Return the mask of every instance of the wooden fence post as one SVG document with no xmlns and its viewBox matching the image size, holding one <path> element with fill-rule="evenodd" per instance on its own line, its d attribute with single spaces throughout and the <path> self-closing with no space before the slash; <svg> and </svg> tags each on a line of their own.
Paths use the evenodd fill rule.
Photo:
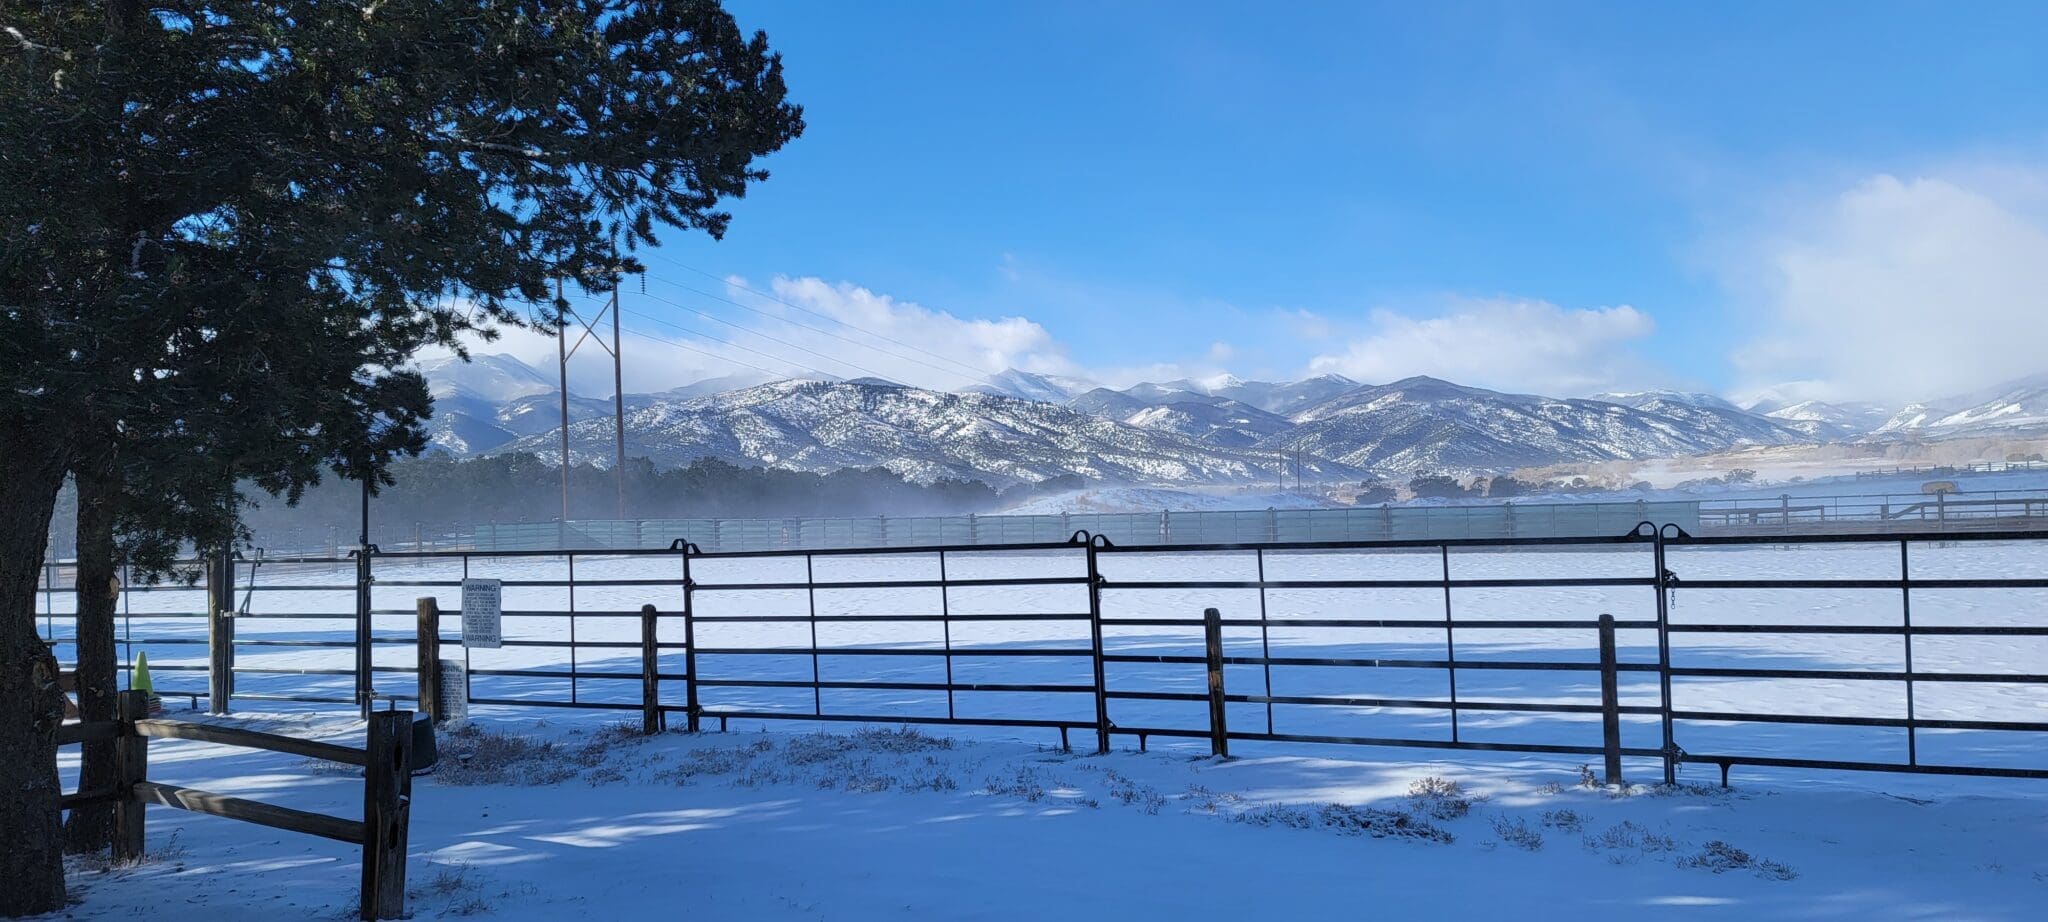
<svg viewBox="0 0 2048 922">
<path fill-rule="evenodd" d="M 234 650 L 234 578 L 235 568 L 233 550 L 222 550 L 210 559 L 206 568 L 208 608 L 208 682 L 209 714 L 227 715 L 233 686 Z"/>
<path fill-rule="evenodd" d="M 1213 755 L 1220 758 L 1228 758 L 1228 744 L 1223 667 L 1223 651 L 1220 611 L 1214 607 L 1204 611 L 1204 628 L 1211 744 Z"/>
<path fill-rule="evenodd" d="M 439 615 L 437 598 L 429 596 L 419 598 L 416 603 L 417 625 L 416 633 L 418 696 L 420 709 L 428 715 L 431 722 L 438 725 L 446 721 L 446 709 L 441 697 L 441 679 L 438 630 Z"/>
<path fill-rule="evenodd" d="M 1622 784 L 1620 753 L 1620 719 L 1615 618 L 1610 614 L 1602 614 L 1599 618 L 1599 641 L 1600 675 L 1605 782 L 1610 785 Z"/>
<path fill-rule="evenodd" d="M 652 736 L 665 730 L 665 716 L 660 707 L 659 694 L 659 665 L 657 631 L 657 610 L 653 604 L 644 604 L 641 609 L 641 653 L 643 734 Z"/>
<path fill-rule="evenodd" d="M 116 779 L 112 857 L 118 863 L 133 863 L 143 855 L 146 805 L 136 796 L 135 787 L 147 779 L 147 739 L 138 733 L 134 722 L 148 717 L 148 692 L 127 689 L 117 694 L 117 713 L 120 734 L 114 740 Z"/>
<path fill-rule="evenodd" d="M 363 920 L 395 919 L 404 917 L 405 871 L 408 837 L 413 713 L 409 711 L 373 712 L 368 719 L 365 762 L 364 842 L 361 873 L 360 916 Z"/>
</svg>

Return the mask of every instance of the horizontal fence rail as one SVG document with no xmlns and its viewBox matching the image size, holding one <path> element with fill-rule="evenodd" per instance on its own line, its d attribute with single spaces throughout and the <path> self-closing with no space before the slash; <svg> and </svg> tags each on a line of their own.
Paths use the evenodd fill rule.
<svg viewBox="0 0 2048 922">
<path fill-rule="evenodd" d="M 411 712 L 389 711 L 370 715 L 363 749 L 234 727 L 148 717 L 150 706 L 145 690 L 131 689 L 118 693 L 116 720 L 61 724 L 58 733 L 59 746 L 98 740 L 112 740 L 114 777 L 109 787 L 61 795 L 60 806 L 67 811 L 95 804 L 112 806 L 111 858 L 131 864 L 145 852 L 145 806 L 164 806 L 342 842 L 361 847 L 358 917 L 365 920 L 405 918 L 405 863 L 409 824 L 415 734 Z M 359 820 L 148 780 L 148 744 L 151 739 L 179 739 L 284 753 L 359 768 L 363 777 L 364 807 Z"/>
<path fill-rule="evenodd" d="M 2048 531 L 1716 535 L 1644 522 L 1601 536 L 1124 544 L 1084 530 L 1044 542 L 711 551 L 687 540 L 665 549 L 362 551 L 355 555 L 235 560 L 232 594 L 197 586 L 130 587 L 123 600 L 122 651 L 147 651 L 169 690 L 225 711 L 231 700 L 356 704 L 416 700 L 444 662 L 460 663 L 470 705 L 640 711 L 646 726 L 769 721 L 971 725 L 1092 737 L 1096 748 L 1169 739 L 1456 749 L 1650 760 L 1672 781 L 1685 765 L 1868 770 L 2048 778 Z M 491 650 L 464 645 L 457 615 L 464 578 L 503 582 L 503 644 Z M 47 634 L 68 660 L 66 615 L 51 611 Z M 228 680 L 200 687 L 211 662 L 224 662 Z"/>
</svg>

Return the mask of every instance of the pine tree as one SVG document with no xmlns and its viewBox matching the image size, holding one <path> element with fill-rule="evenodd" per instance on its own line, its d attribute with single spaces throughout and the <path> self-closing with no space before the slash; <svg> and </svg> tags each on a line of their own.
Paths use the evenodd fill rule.
<svg viewBox="0 0 2048 922">
<path fill-rule="evenodd" d="M 113 494 L 113 526 L 146 566 L 188 541 L 215 548 L 234 539 L 242 478 L 289 498 L 327 472 L 375 481 L 391 457 L 420 449 L 425 389 L 405 368 L 416 349 L 526 319 L 553 326 L 550 281 L 567 276 L 599 290 L 666 226 L 722 233 L 731 216 L 718 207 L 767 175 L 754 162 L 802 132 L 801 111 L 786 102 L 780 64 L 762 35 L 745 36 L 714 0 L 517 0 L 503 3 L 109 2 L 0 2 L 0 377 L 0 762 L 0 823 L 11 839 L 0 855 L 0 915 L 37 914 L 64 905 L 53 734 L 61 715 L 54 661 L 34 630 L 34 595 L 55 499 L 68 472 L 80 475 L 80 508 Z"/>
</svg>

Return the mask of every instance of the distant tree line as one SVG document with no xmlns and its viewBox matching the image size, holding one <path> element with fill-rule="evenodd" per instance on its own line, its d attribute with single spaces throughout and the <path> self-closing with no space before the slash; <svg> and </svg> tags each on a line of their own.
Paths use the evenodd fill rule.
<svg viewBox="0 0 2048 922">
<path fill-rule="evenodd" d="M 1580 477 L 1539 481 L 1519 479 L 1511 475 L 1483 476 L 1465 480 L 1444 473 L 1418 472 L 1404 485 L 1407 497 L 1419 499 L 1448 499 L 1487 498 L 1507 500 L 1533 494 L 1562 494 L 1608 492 L 1611 488 Z M 1359 485 L 1354 498 L 1355 505 L 1374 505 L 1401 500 L 1403 490 L 1394 484 L 1377 481 L 1369 481 Z M 1649 482 L 1639 481 L 1626 488 L 1636 493 L 1651 490 Z M 1747 482 L 1735 478 L 1741 475 L 1753 478 L 1755 472 L 1735 471 L 1727 482 Z"/>
<path fill-rule="evenodd" d="M 677 469 L 659 469 L 646 459 L 626 461 L 625 516 L 636 519 L 703 517 L 738 518 L 941 515 L 990 512 L 1042 494 L 1085 487 L 1085 478 L 1069 474 L 998 490 L 978 479 L 939 478 L 927 483 L 911 481 L 885 468 L 844 469 L 824 474 L 738 465 L 708 457 Z M 459 460 L 437 455 L 398 461 L 389 466 L 392 481 L 371 500 L 372 529 L 424 527 L 430 531 L 443 531 L 482 523 L 547 522 L 561 515 L 561 472 L 559 466 L 529 453 Z M 258 545 L 294 533 L 333 530 L 344 537 L 356 535 L 361 521 L 360 484 L 331 478 L 307 490 L 297 506 L 257 495 L 242 518 Z M 619 511 L 618 485 L 612 470 L 585 464 L 570 468 L 570 516 L 577 519 L 615 518 Z M 63 556 L 76 511 L 67 489 L 53 528 L 53 546 Z"/>
</svg>

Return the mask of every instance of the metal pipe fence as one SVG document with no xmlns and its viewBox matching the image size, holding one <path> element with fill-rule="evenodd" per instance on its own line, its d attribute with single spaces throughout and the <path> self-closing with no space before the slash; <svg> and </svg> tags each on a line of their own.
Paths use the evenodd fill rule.
<svg viewBox="0 0 2048 922">
<path fill-rule="evenodd" d="M 1057 542 L 1079 530 L 1105 536 L 1122 545 L 1550 537 L 1594 537 L 1616 534 L 1641 521 L 1672 523 L 1693 534 L 1795 534 L 1814 531 L 1871 533 L 1925 531 L 2026 530 L 2048 527 L 2048 489 L 1923 494 L 1915 492 L 1688 500 L 1584 502 L 1516 501 L 1332 508 L 1008 515 L 627 519 L 479 523 L 448 529 L 407 522 L 373 527 L 372 543 L 395 550 L 496 552 L 522 550 L 659 549 L 684 539 L 708 551 L 1002 545 Z M 343 557 L 354 545 L 349 529 L 276 530 L 257 536 L 257 543 L 278 554 Z"/>
<path fill-rule="evenodd" d="M 458 634 L 437 639 L 462 658 L 472 704 L 676 713 L 693 732 L 710 720 L 964 725 L 1093 734 L 1097 748 L 1158 737 L 1621 757 L 1659 763 L 1668 782 L 1686 764 L 1769 767 L 2048 777 L 2048 720 L 2038 709 L 2048 690 L 2048 531 L 1885 534 L 1709 535 L 1648 523 L 1608 536 L 1126 544 L 1083 530 L 1051 542 L 709 551 L 688 541 L 663 549 L 379 551 L 346 556 L 240 559 L 233 568 L 242 601 L 225 611 L 204 586 L 129 587 L 123 598 L 122 652 L 167 650 L 160 689 L 223 709 L 233 700 L 360 704 L 373 698 L 417 699 L 415 600 L 429 595 L 454 612 L 465 577 L 500 578 L 505 596 L 503 647 L 472 650 Z M 43 623 L 62 656 L 73 635 L 62 630 L 65 567 L 52 565 Z M 209 635 L 226 646 L 227 684 L 187 687 L 208 668 Z M 1602 659 L 1601 616 L 1610 616 L 1611 659 Z M 641 606 L 654 605 L 653 631 L 643 636 Z M 1602 718 L 1618 715 L 1618 733 L 1602 736 Z"/>
</svg>

